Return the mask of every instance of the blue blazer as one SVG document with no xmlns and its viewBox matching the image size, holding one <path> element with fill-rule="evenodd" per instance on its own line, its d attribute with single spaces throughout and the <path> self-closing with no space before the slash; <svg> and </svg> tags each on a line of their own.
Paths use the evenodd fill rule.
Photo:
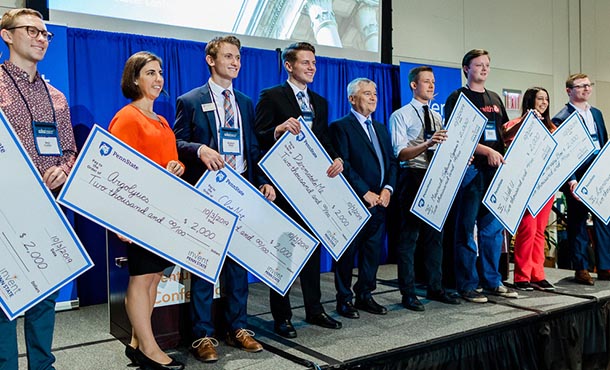
<svg viewBox="0 0 610 370">
<path fill-rule="evenodd" d="M 176 103 L 176 118 L 173 129 L 176 137 L 179 158 L 186 166 L 185 174 L 181 177 L 194 186 L 206 170 L 206 168 L 197 155 L 198 148 L 203 144 L 217 151 L 219 150 L 218 143 L 218 136 L 216 122 L 216 114 L 214 110 L 203 112 L 203 104 L 213 103 L 209 86 L 207 83 L 202 86 L 194 89 L 180 96 Z M 253 125 L 254 119 L 254 111 L 251 99 L 244 94 L 234 89 L 235 97 L 241 116 L 240 121 L 243 139 L 244 155 L 247 162 L 246 178 L 257 187 L 267 182 L 258 168 L 257 164 L 260 158 L 260 152 Z"/>
<path fill-rule="evenodd" d="M 358 196 L 363 197 L 368 190 L 378 194 L 387 185 L 395 189 L 397 165 L 396 159 L 393 153 L 391 141 L 386 127 L 377 121 L 373 121 L 373 126 L 379 140 L 384 159 L 384 178 L 381 182 L 381 170 L 374 147 L 364 129 L 353 114 L 349 114 L 330 124 L 330 131 L 335 149 L 344 161 L 344 175 Z"/>
<path fill-rule="evenodd" d="M 594 107 L 591 107 L 591 112 L 594 119 L 601 147 L 603 147 L 608 141 L 608 136 L 603 116 L 600 110 Z M 552 118 L 552 122 L 557 126 L 563 123 L 576 109 L 572 105 L 568 103 Z M 574 175 L 569 178 L 568 182 L 572 180 L 579 180 L 584 174 L 591 164 L 595 157 L 596 156 L 591 156 L 588 160 L 583 163 L 577 170 Z"/>
</svg>

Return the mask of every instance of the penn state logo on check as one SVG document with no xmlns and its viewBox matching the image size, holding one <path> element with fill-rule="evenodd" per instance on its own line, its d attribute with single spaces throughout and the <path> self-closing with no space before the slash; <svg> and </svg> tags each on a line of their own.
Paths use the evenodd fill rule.
<svg viewBox="0 0 610 370">
<path fill-rule="evenodd" d="M 104 156 L 108 156 L 112 151 L 112 146 L 111 146 L 105 142 L 102 141 L 99 146 L 99 150 L 101 155 Z"/>
</svg>

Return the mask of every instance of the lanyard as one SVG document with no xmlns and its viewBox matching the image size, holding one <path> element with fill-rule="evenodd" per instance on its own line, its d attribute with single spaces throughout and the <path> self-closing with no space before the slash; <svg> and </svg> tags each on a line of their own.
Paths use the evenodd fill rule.
<svg viewBox="0 0 610 370">
<path fill-rule="evenodd" d="M 34 120 L 33 115 L 25 97 L 21 91 L 14 78 L 8 71 L 4 65 L 2 65 L 3 70 L 4 70 L 10 79 L 17 90 L 29 113 L 32 123 Z M 42 83 L 45 88 L 52 112 L 53 116 L 53 123 L 57 123 L 55 110 L 53 104 L 47 85 L 45 81 L 41 78 Z"/>
<path fill-rule="evenodd" d="M 415 106 L 411 103 L 410 104 L 414 110 L 417 115 L 419 119 L 422 124 L 422 128 L 424 129 L 425 132 L 425 124 L 423 120 Z M 436 125 L 435 119 L 433 114 L 429 113 L 429 116 L 431 120 L 431 123 L 433 127 L 431 127 L 431 131 L 435 131 Z"/>
</svg>

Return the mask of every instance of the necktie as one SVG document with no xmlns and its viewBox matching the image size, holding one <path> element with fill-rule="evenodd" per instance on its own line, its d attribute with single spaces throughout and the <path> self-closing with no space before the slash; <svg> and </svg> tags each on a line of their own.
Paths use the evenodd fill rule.
<svg viewBox="0 0 610 370">
<path fill-rule="evenodd" d="M 296 95 L 300 109 L 301 109 L 302 115 L 309 128 L 311 128 L 313 123 L 313 113 L 311 108 L 307 102 L 305 98 L 305 95 L 303 91 L 299 91 Z"/>
<path fill-rule="evenodd" d="M 424 140 L 427 140 L 431 138 L 434 132 L 432 130 L 432 124 L 430 116 L 429 107 L 428 105 L 424 105 L 422 106 L 424 113 Z M 429 149 L 425 151 L 427 161 L 430 162 L 433 154 L 433 151 Z"/>
<path fill-rule="evenodd" d="M 381 175 L 380 185 L 382 185 L 384 177 L 384 161 L 382 151 L 380 147 L 379 141 L 375 131 L 371 120 L 367 119 L 365 122 L 369 135 L 372 144 L 375 150 L 376 155 L 380 165 Z"/>
<path fill-rule="evenodd" d="M 225 90 L 221 93 L 224 97 L 224 101 L 223 106 L 225 115 L 224 126 L 232 128 L 234 127 L 234 113 L 230 99 L 231 91 L 229 90 Z M 225 157 L 225 162 L 229 164 L 234 170 L 236 166 L 236 156 L 232 154 L 228 154 L 223 156 Z"/>
<path fill-rule="evenodd" d="M 428 105 L 423 105 L 424 117 L 424 126 L 426 135 L 431 135 L 432 131 L 432 126 L 431 122 L 429 109 Z"/>
</svg>

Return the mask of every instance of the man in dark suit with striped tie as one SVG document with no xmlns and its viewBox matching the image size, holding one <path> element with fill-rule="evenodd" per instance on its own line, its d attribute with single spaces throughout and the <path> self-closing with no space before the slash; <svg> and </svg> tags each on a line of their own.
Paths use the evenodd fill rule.
<svg viewBox="0 0 610 370">
<path fill-rule="evenodd" d="M 333 161 L 327 172 L 328 177 L 334 177 L 343 171 L 343 162 L 332 146 L 328 131 L 328 105 L 325 99 L 311 90 L 307 85 L 312 83 L 316 71 L 315 48 L 310 43 L 300 42 L 289 46 L 282 52 L 282 60 L 289 77 L 286 83 L 262 90 L 256 108 L 255 128 L 261 148 L 266 153 L 286 131 L 296 135 L 300 132 L 300 123 L 297 119 L 302 116 Z M 320 276 L 320 246 L 318 246 L 300 273 L 300 278 L 304 301 L 307 322 L 326 328 L 337 329 L 341 328 L 341 323 L 326 314 L 321 303 Z M 270 289 L 270 306 L 274 321 L 274 331 L 283 337 L 294 338 L 297 334 L 291 321 L 292 315 L 289 292 L 283 297 Z M 279 193 L 276 204 L 292 218 L 306 228 L 305 224 L 284 198 Z"/>
<path fill-rule="evenodd" d="M 373 120 L 372 113 L 376 110 L 377 102 L 376 84 L 367 78 L 357 78 L 349 83 L 347 89 L 349 101 L 352 107 L 350 113 L 330 125 L 331 136 L 335 148 L 345 163 L 344 175 L 354 190 L 368 208 L 371 214 L 370 218 L 336 264 L 335 275 L 335 284 L 337 292 L 337 312 L 346 318 L 359 318 L 358 309 L 374 314 L 386 314 L 388 310 L 373 299 L 372 294 L 376 287 L 376 275 L 383 246 L 386 212 L 395 185 L 397 166 L 388 131 L 382 123 Z M 352 289 L 351 285 L 353 264 L 356 253 L 358 254 L 358 278 Z M 351 302 L 355 294 L 355 305 Z"/>
</svg>

